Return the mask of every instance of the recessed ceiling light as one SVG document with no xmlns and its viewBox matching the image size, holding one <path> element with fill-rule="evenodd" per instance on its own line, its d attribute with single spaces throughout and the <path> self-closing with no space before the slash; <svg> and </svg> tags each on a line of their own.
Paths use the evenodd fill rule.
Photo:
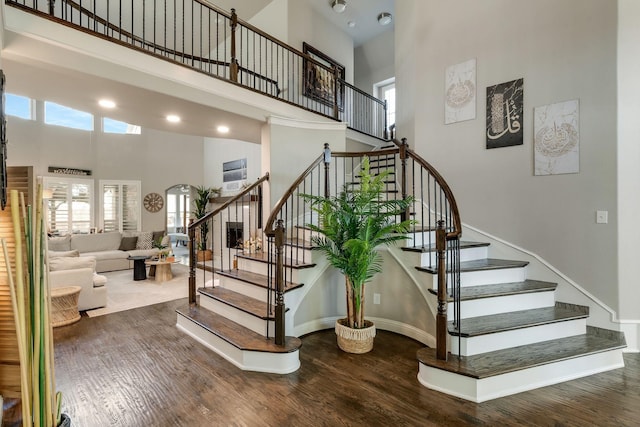
<svg viewBox="0 0 640 427">
<path fill-rule="evenodd" d="M 176 123 L 181 121 L 180 117 L 176 115 L 169 115 L 167 116 L 166 117 L 167 121 L 171 122 L 172 123 Z"/>
<path fill-rule="evenodd" d="M 392 16 L 391 14 L 387 12 L 383 12 L 378 15 L 377 19 L 380 25 L 388 25 L 392 20 Z"/>
<path fill-rule="evenodd" d="M 228 126 L 220 125 L 222 126 L 218 126 L 217 129 L 218 132 L 221 133 L 225 134 L 229 132 L 229 130 L 230 130 Z"/>
<path fill-rule="evenodd" d="M 343 13 L 346 7 L 346 1 L 344 0 L 333 0 L 332 5 L 333 10 L 338 13 Z"/>
<path fill-rule="evenodd" d="M 98 103 L 102 107 L 111 109 L 116 107 L 116 103 L 114 101 L 107 99 L 100 99 Z"/>
</svg>

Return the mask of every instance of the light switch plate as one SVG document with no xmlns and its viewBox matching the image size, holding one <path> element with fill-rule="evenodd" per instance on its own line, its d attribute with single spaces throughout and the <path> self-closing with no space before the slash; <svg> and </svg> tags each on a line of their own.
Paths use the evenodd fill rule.
<svg viewBox="0 0 640 427">
<path fill-rule="evenodd" d="M 596 212 L 596 223 L 601 224 L 607 224 L 608 222 L 608 211 L 600 211 L 600 210 Z"/>
</svg>

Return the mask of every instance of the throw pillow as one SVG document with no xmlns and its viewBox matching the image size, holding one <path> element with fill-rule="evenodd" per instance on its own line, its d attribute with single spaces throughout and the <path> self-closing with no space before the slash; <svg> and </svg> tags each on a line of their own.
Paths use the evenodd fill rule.
<svg viewBox="0 0 640 427">
<path fill-rule="evenodd" d="M 49 258 L 66 257 L 79 257 L 79 253 L 78 250 L 63 251 L 59 251 L 49 250 L 48 254 Z"/>
<path fill-rule="evenodd" d="M 163 237 L 165 236 L 166 232 L 163 230 L 159 231 L 152 231 L 153 235 L 152 237 L 153 241 L 157 241 Z"/>
<path fill-rule="evenodd" d="M 137 241 L 135 250 L 136 249 L 141 249 L 145 250 L 153 248 L 152 243 L 152 239 L 153 233 L 151 232 L 140 232 L 138 235 Z"/>
<path fill-rule="evenodd" d="M 137 244 L 138 238 L 137 236 L 134 236 L 130 237 L 123 237 L 120 244 L 119 249 L 119 250 L 126 251 L 135 250 Z"/>
<path fill-rule="evenodd" d="M 71 238 L 70 234 L 65 236 L 55 237 L 50 237 L 48 240 L 48 249 L 55 251 L 67 251 L 71 250 Z"/>
</svg>

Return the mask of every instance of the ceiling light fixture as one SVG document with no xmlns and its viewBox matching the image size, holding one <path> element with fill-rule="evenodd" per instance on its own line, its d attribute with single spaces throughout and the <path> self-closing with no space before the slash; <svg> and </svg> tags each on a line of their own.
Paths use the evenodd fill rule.
<svg viewBox="0 0 640 427">
<path fill-rule="evenodd" d="M 332 5 L 333 10 L 337 13 L 343 13 L 346 7 L 346 0 L 333 0 Z"/>
<path fill-rule="evenodd" d="M 167 121 L 171 122 L 172 123 L 177 123 L 181 120 L 179 116 L 175 115 L 167 115 L 166 117 Z"/>
<path fill-rule="evenodd" d="M 388 25 L 392 20 L 392 16 L 390 13 L 386 12 L 383 12 L 379 14 L 377 18 L 379 24 L 385 26 L 383 25 Z"/>
<path fill-rule="evenodd" d="M 217 129 L 218 132 L 221 133 L 225 134 L 229 132 L 229 130 L 230 130 L 228 126 L 220 125 L 222 126 L 218 126 Z"/>
<path fill-rule="evenodd" d="M 116 103 L 114 101 L 107 99 L 100 99 L 99 102 L 98 102 L 101 107 L 111 109 L 116 107 Z"/>
<path fill-rule="evenodd" d="M 356 22 L 354 21 L 348 21 L 347 25 L 349 26 L 347 27 L 354 28 L 356 26 Z"/>
</svg>

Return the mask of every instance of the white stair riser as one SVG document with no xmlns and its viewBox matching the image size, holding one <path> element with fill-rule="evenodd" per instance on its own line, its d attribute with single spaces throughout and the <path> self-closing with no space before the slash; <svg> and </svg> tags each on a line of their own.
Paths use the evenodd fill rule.
<svg viewBox="0 0 640 427">
<path fill-rule="evenodd" d="M 617 349 L 569 359 L 482 379 L 477 379 L 430 367 L 420 363 L 418 377 L 419 382 L 425 387 L 477 403 L 571 380 L 623 367 L 624 363 L 621 349 Z"/>
<path fill-rule="evenodd" d="M 238 269 L 266 276 L 268 272 L 268 265 L 269 264 L 253 260 L 242 258 L 238 258 Z M 291 274 L 291 277 L 286 278 L 287 282 L 300 283 L 304 283 L 308 276 L 308 271 L 312 270 L 309 268 L 295 269 L 297 268 L 290 269 L 285 266 L 286 274 Z"/>
<path fill-rule="evenodd" d="M 493 284 L 523 282 L 526 278 L 526 267 L 520 267 L 518 268 L 510 268 L 462 272 L 460 275 L 461 287 Z M 433 274 L 425 272 L 425 278 L 427 286 L 430 285 L 433 289 L 437 289 L 437 274 Z"/>
<path fill-rule="evenodd" d="M 233 291 L 260 301 L 267 302 L 268 290 L 265 288 L 244 282 L 244 281 L 224 276 L 218 276 L 220 281 L 220 286 Z M 285 305 L 289 305 L 290 294 L 295 291 L 284 293 Z M 274 295 L 272 298 L 272 303 L 276 300 Z M 271 293 L 275 295 L 275 291 Z"/>
<path fill-rule="evenodd" d="M 525 328 L 471 337 L 463 337 L 460 341 L 461 350 L 460 354 L 464 356 L 468 356 L 530 344 L 582 334 L 586 333 L 586 318 L 569 320 Z M 451 354 L 458 354 L 458 336 L 450 336 Z"/>
<path fill-rule="evenodd" d="M 304 248 L 296 246 L 285 245 L 283 248 L 283 253 L 286 258 L 301 260 L 305 262 L 312 262 L 314 256 L 322 255 L 318 252 L 315 252 L 308 248 Z M 275 248 L 272 253 L 275 255 Z"/>
<path fill-rule="evenodd" d="M 477 247 L 467 248 L 461 249 L 460 254 L 460 261 L 462 262 L 488 258 L 487 257 L 488 251 L 486 246 L 481 247 Z M 437 252 L 425 252 L 420 254 L 419 260 L 417 265 L 423 266 L 427 266 L 431 265 L 435 267 L 437 264 Z"/>
<path fill-rule="evenodd" d="M 267 332 L 267 328 L 269 328 L 269 335 L 267 336 L 273 337 L 275 332 L 275 326 L 273 321 L 265 320 L 257 317 L 203 294 L 200 294 L 200 303 L 201 307 L 223 316 L 261 335 L 266 336 Z"/>
<path fill-rule="evenodd" d="M 407 233 L 407 237 L 405 246 L 415 246 L 435 244 L 436 240 L 435 239 L 435 232 L 418 232 L 416 233 Z"/>
<path fill-rule="evenodd" d="M 488 298 L 483 298 L 472 300 L 461 301 L 461 318 L 466 318 L 503 313 L 554 306 L 555 302 L 555 295 L 553 291 L 511 295 Z M 448 307 L 449 316 L 453 316 L 454 310 L 454 304 L 449 302 Z"/>
<path fill-rule="evenodd" d="M 287 353 L 271 353 L 241 350 L 195 323 L 179 314 L 177 316 L 177 327 L 184 332 L 218 354 L 225 359 L 241 369 L 251 371 L 284 374 L 295 372 L 300 366 L 298 350 Z"/>
</svg>

